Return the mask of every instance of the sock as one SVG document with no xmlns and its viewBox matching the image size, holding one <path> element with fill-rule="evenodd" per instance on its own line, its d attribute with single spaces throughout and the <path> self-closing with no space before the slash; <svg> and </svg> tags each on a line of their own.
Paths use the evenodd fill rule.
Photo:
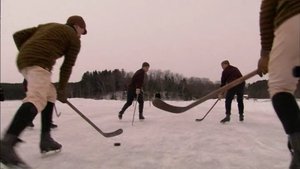
<svg viewBox="0 0 300 169">
<path fill-rule="evenodd" d="M 274 109 L 283 125 L 284 129 L 287 134 L 291 134 L 296 132 L 300 132 L 300 112 L 299 107 L 296 101 L 294 96 L 292 94 L 285 92 L 275 94 L 272 98 L 272 101 Z"/>
<path fill-rule="evenodd" d="M 36 108 L 32 103 L 28 102 L 22 104 L 16 113 L 9 127 L 8 126 L 7 134 L 16 135 L 14 136 L 19 136 L 21 133 L 27 126 L 33 120 L 37 114 L 38 113 Z"/>
<path fill-rule="evenodd" d="M 42 128 L 41 132 L 44 133 L 50 132 L 51 126 L 52 118 L 54 103 L 50 102 L 47 102 L 47 104 L 43 111 L 42 110 L 41 114 L 42 112 L 41 117 Z"/>
</svg>

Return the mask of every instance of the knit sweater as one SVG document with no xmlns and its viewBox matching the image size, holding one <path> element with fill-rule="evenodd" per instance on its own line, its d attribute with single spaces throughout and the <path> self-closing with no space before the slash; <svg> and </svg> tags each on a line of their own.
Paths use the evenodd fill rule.
<svg viewBox="0 0 300 169">
<path fill-rule="evenodd" d="M 262 53 L 268 52 L 271 51 L 273 43 L 274 37 L 274 33 L 277 28 L 288 19 L 300 13 L 300 0 L 262 0 L 261 6 L 260 17 L 260 27 L 261 43 Z"/>
<path fill-rule="evenodd" d="M 59 88 L 64 89 L 67 84 L 78 54 L 81 46 L 79 37 L 77 35 L 76 31 L 70 26 L 62 24 L 54 23 L 49 23 L 30 28 L 16 32 L 13 36 L 16 45 L 19 50 L 19 53 L 17 57 L 17 66 L 19 70 L 32 66 L 39 66 L 47 70 L 51 71 L 57 59 L 64 56 L 64 60 L 60 70 Z"/>
</svg>

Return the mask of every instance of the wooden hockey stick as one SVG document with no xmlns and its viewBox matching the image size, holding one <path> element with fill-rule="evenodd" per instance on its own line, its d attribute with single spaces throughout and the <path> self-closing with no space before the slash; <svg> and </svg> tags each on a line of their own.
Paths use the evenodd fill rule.
<svg viewBox="0 0 300 169">
<path fill-rule="evenodd" d="M 137 103 L 139 101 L 137 101 L 139 96 L 137 96 L 137 98 L 134 104 L 134 110 L 132 120 L 132 126 L 133 126 L 135 115 Z"/>
<path fill-rule="evenodd" d="M 174 106 L 169 104 L 165 102 L 160 99 L 157 99 L 157 98 L 153 100 L 153 105 L 158 108 L 169 112 L 179 114 L 177 113 L 182 113 L 194 107 L 207 100 L 212 98 L 217 97 L 217 95 L 237 85 L 254 76 L 257 74 L 257 70 L 254 70 L 246 75 L 237 79 L 218 89 L 211 92 L 203 97 L 188 105 L 183 107 Z"/>
<path fill-rule="evenodd" d="M 123 130 L 121 129 L 115 130 L 117 131 L 109 132 L 104 132 L 100 129 L 88 118 L 82 113 L 73 105 L 68 101 L 66 103 L 76 112 L 85 120 L 95 129 L 102 135 L 105 137 L 113 137 L 119 135 L 123 133 Z"/>
<path fill-rule="evenodd" d="M 194 120 L 198 122 L 199 122 L 205 119 L 205 118 L 211 111 L 220 99 L 218 98 L 212 106 L 202 118 L 198 118 Z"/>
</svg>

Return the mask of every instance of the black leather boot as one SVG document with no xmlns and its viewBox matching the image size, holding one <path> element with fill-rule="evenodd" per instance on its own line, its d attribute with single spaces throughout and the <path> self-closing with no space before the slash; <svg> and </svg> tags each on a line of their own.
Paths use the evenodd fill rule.
<svg viewBox="0 0 300 169">
<path fill-rule="evenodd" d="M 241 114 L 239 116 L 239 121 L 244 121 L 244 116 L 245 115 Z"/>
<path fill-rule="evenodd" d="M 143 113 L 139 113 L 139 118 L 140 120 L 144 120 L 145 118 L 143 115 Z"/>
<path fill-rule="evenodd" d="M 0 152 L 0 158 L 1 162 L 9 167 L 18 167 L 26 169 L 27 168 L 31 168 L 16 154 L 15 149 L 14 149 L 18 142 L 22 142 L 22 140 L 18 138 L 22 131 L 27 127 L 28 123 L 32 121 L 36 115 L 37 113 L 37 109 L 32 103 L 28 102 L 22 104 L 16 113 L 4 137 L 0 142 L 1 147 Z"/>
<path fill-rule="evenodd" d="M 13 167 L 30 168 L 16 153 L 14 149 L 15 145 L 18 143 L 20 139 L 17 136 L 9 134 L 6 134 L 0 143 L 1 146 L 0 157 L 1 162 L 9 167 Z"/>
<path fill-rule="evenodd" d="M 289 136 L 289 141 L 291 146 L 292 158 L 290 166 L 290 169 L 300 169 L 300 133 L 295 133 L 290 135 Z"/>
<path fill-rule="evenodd" d="M 221 123 L 225 123 L 230 121 L 230 115 L 226 115 L 226 117 L 219 122 Z"/>
</svg>

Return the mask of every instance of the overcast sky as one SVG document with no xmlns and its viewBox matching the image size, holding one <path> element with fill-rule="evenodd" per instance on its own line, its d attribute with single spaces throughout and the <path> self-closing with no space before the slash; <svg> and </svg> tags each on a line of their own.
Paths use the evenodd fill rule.
<svg viewBox="0 0 300 169">
<path fill-rule="evenodd" d="M 18 0 L 1 0 L 1 82 L 21 82 L 23 78 L 18 71 L 15 63 L 17 51 L 11 35 L 16 31 L 43 23 L 52 22 L 64 23 L 70 15 L 80 15 L 86 20 L 88 34 L 82 37 L 82 48 L 72 73 L 70 81 L 76 82 L 80 80 L 83 73 L 87 71 L 122 68 L 126 71 L 135 71 L 141 67 L 142 62 L 146 61 L 150 63 L 152 69 L 168 70 L 189 77 L 195 77 L 208 78 L 213 81 L 218 81 L 222 70 L 220 65 L 221 61 L 228 59 L 232 65 L 237 66 L 244 75 L 256 69 L 260 51 L 259 32 L 259 10 L 261 0 L 84 0 L 53 0 L 49 1 L 33 0 L 22 1 Z M 63 59 L 60 59 L 55 66 L 53 74 L 53 82 L 57 81 L 59 68 Z M 253 78 L 252 80 L 260 80 L 260 78 Z"/>
</svg>

